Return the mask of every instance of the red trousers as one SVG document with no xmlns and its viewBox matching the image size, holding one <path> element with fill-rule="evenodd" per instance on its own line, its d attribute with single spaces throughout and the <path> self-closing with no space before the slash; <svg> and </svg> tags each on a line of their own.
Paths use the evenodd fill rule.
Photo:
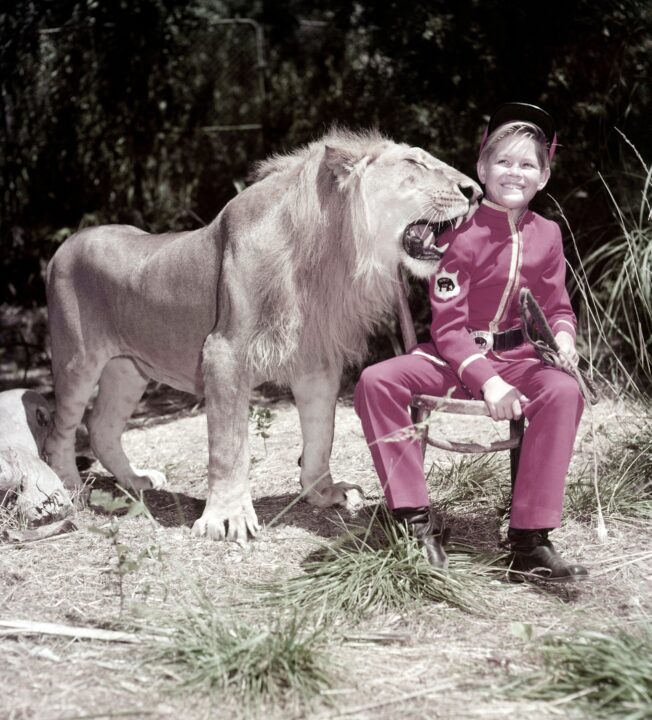
<svg viewBox="0 0 652 720">
<path fill-rule="evenodd" d="M 571 376 L 531 358 L 503 361 L 494 360 L 488 355 L 497 373 L 508 383 L 518 388 L 530 401 L 522 406 L 527 420 L 512 503 L 510 527 L 522 529 L 554 528 L 560 526 L 565 481 L 584 404 L 577 382 Z M 450 367 L 435 365 L 429 358 L 416 354 L 396 357 L 366 368 L 362 373 L 355 391 L 355 404 L 389 508 L 428 506 L 429 502 L 424 473 L 424 466 L 419 438 L 401 431 L 410 427 L 409 400 L 413 394 L 445 395 L 453 387 L 452 398 L 471 398 Z"/>
</svg>

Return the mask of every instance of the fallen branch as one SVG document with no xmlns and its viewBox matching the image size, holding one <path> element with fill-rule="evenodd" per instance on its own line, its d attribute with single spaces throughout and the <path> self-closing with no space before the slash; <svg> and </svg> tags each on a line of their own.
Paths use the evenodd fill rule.
<svg viewBox="0 0 652 720">
<path fill-rule="evenodd" d="M 90 627 L 81 627 L 43 622 L 35 622 L 28 620 L 13 619 L 9 620 L 0 620 L 0 636 L 7 636 L 41 634 L 71 637 L 81 639 L 98 640 L 112 642 L 135 643 L 141 642 L 141 638 L 133 634 L 125 632 L 108 630 Z"/>
<path fill-rule="evenodd" d="M 6 529 L 3 533 L 3 539 L 12 543 L 28 543 L 50 538 L 75 531 L 79 528 L 73 519 L 69 518 L 32 529 L 24 530 L 18 530 Z"/>
</svg>

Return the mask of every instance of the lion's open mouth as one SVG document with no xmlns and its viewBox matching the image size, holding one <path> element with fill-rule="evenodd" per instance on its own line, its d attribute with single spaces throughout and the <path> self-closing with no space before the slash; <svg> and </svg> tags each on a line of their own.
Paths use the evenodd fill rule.
<svg viewBox="0 0 652 720">
<path fill-rule="evenodd" d="M 447 229 L 459 227 L 464 218 L 461 216 L 457 218 L 440 222 L 431 222 L 421 219 L 410 223 L 404 230 L 402 241 L 405 252 L 411 257 L 418 260 L 427 260 L 439 261 L 448 247 L 448 243 L 437 245 L 437 238 Z"/>
</svg>

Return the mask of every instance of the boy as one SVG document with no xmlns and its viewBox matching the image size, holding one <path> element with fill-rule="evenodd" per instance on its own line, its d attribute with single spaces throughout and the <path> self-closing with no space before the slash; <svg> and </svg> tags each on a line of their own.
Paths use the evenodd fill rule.
<svg viewBox="0 0 652 720">
<path fill-rule="evenodd" d="M 527 420 L 512 503 L 508 535 L 512 569 L 553 580 L 577 579 L 588 574 L 584 567 L 563 560 L 548 539 L 548 532 L 560 524 L 565 480 L 584 403 L 576 380 L 562 371 L 543 364 L 520 330 L 519 290 L 527 286 L 542 307 L 558 343 L 564 363 L 576 365 L 575 334 L 576 322 L 565 287 L 565 263 L 559 226 L 527 209 L 531 199 L 546 185 L 557 139 L 551 117 L 538 107 L 521 103 L 502 105 L 490 119 L 477 164 L 478 177 L 485 187 L 485 198 L 475 215 L 458 229 L 441 234 L 437 244 L 449 246 L 429 287 L 432 312 L 431 341 L 413 348 L 409 354 L 365 368 L 355 391 L 355 404 L 388 505 L 397 521 L 405 523 L 422 545 L 431 564 L 444 568 L 448 561 L 431 518 L 419 439 L 382 441 L 411 423 L 407 405 L 413 393 L 484 399 L 493 419 L 518 419 L 524 414 Z"/>
</svg>

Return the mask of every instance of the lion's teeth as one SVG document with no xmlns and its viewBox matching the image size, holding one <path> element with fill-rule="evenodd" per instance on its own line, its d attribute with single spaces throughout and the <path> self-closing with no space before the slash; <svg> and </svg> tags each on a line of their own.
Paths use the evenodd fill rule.
<svg viewBox="0 0 652 720">
<path fill-rule="evenodd" d="M 458 229 L 462 223 L 463 221 L 463 216 L 459 216 L 456 220 L 454 225 L 454 229 Z"/>
</svg>

